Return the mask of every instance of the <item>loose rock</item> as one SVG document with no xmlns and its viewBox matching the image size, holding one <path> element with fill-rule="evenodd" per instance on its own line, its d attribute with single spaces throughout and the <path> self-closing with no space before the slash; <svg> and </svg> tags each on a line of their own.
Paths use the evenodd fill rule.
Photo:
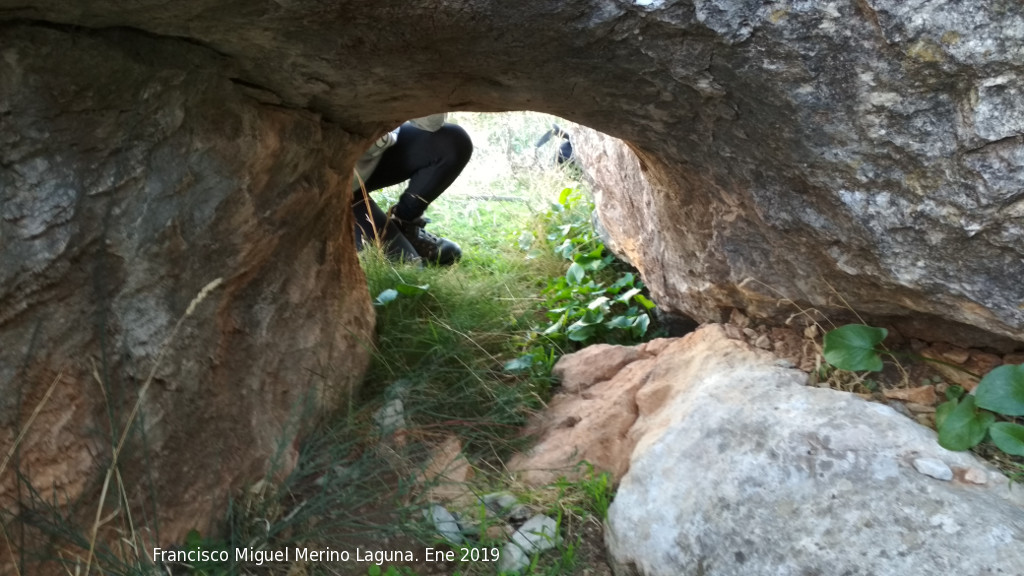
<svg viewBox="0 0 1024 576">
<path fill-rule="evenodd" d="M 931 458 L 918 458 L 913 461 L 913 466 L 918 472 L 939 480 L 948 481 L 953 479 L 953 473 L 950 467 L 940 460 Z"/>
<path fill-rule="evenodd" d="M 512 536 L 512 540 L 503 547 L 498 565 L 499 571 L 518 571 L 528 566 L 532 555 L 555 547 L 560 541 L 557 523 L 554 519 L 543 515 L 536 515 L 523 524 Z"/>
</svg>

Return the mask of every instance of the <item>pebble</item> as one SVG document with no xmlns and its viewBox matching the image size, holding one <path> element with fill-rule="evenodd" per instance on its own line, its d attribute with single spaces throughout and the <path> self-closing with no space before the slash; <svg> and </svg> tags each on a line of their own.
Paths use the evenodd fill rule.
<svg viewBox="0 0 1024 576">
<path fill-rule="evenodd" d="M 387 403 L 374 414 L 373 419 L 381 433 L 385 435 L 390 434 L 405 427 L 404 410 L 404 405 L 401 399 L 395 398 Z"/>
<path fill-rule="evenodd" d="M 918 458 L 913 461 L 913 466 L 918 472 L 939 480 L 948 481 L 953 480 L 953 472 L 950 467 L 940 460 L 932 458 Z"/>
<path fill-rule="evenodd" d="M 766 335 L 762 335 L 758 337 L 754 343 L 755 346 L 762 349 L 769 350 L 773 347 L 770 338 Z"/>
<path fill-rule="evenodd" d="M 529 506 L 523 505 L 518 505 L 507 513 L 507 518 L 510 522 L 517 523 L 526 522 L 530 518 L 532 511 Z"/>
<path fill-rule="evenodd" d="M 889 399 L 897 399 L 916 404 L 929 406 L 935 404 L 937 397 L 935 387 L 930 385 L 910 388 L 886 389 L 882 391 L 884 396 Z"/>
<path fill-rule="evenodd" d="M 913 418 L 913 415 L 910 411 L 902 402 L 894 401 L 890 401 L 885 404 L 898 413 L 909 418 Z"/>
<path fill-rule="evenodd" d="M 968 468 L 964 474 L 964 480 L 967 482 L 979 485 L 985 485 L 988 481 L 988 475 L 984 470 L 977 468 Z"/>
<path fill-rule="evenodd" d="M 742 329 L 743 328 L 747 328 L 750 324 L 749 318 L 737 309 L 733 308 L 730 314 L 729 323 L 737 326 Z"/>
<path fill-rule="evenodd" d="M 456 519 L 447 509 L 437 504 L 432 504 L 429 509 L 424 510 L 424 517 L 433 523 L 434 527 L 443 538 L 453 545 L 458 545 L 462 543 L 464 539 Z"/>
<path fill-rule="evenodd" d="M 508 538 L 511 534 L 511 530 L 507 525 L 501 524 L 488 526 L 485 532 L 485 535 L 488 540 L 493 541 L 502 540 Z"/>
<path fill-rule="evenodd" d="M 512 539 L 503 547 L 498 565 L 499 572 L 515 572 L 521 570 L 529 565 L 530 557 L 535 553 L 545 551 L 555 547 L 560 540 L 557 531 L 557 521 L 545 515 L 536 515 L 529 519 L 512 535 Z"/>
<path fill-rule="evenodd" d="M 741 329 L 737 326 L 730 324 L 725 324 L 723 327 L 726 334 L 727 338 L 735 340 L 743 340 L 743 333 Z"/>
<path fill-rule="evenodd" d="M 497 492 L 482 496 L 481 500 L 488 511 L 496 515 L 500 515 L 512 509 L 519 503 L 517 497 L 508 492 Z"/>
</svg>

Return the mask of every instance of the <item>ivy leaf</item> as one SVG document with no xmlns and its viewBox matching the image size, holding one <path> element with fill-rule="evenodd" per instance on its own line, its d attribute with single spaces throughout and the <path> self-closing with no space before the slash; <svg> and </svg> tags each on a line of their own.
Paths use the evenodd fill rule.
<svg viewBox="0 0 1024 576">
<path fill-rule="evenodd" d="M 613 318 L 604 324 L 608 328 L 628 329 L 632 327 L 634 318 L 622 315 L 618 315 Z"/>
<path fill-rule="evenodd" d="M 829 364 L 843 370 L 856 371 L 881 371 L 883 367 L 881 358 L 875 347 L 887 336 L 887 329 L 855 324 L 840 327 L 825 334 L 824 339 L 824 358 Z"/>
<path fill-rule="evenodd" d="M 609 288 L 609 290 L 618 290 L 624 287 L 629 286 L 633 286 L 634 281 L 636 277 L 631 273 L 625 273 L 613 284 Z"/>
<path fill-rule="evenodd" d="M 394 289 L 386 289 L 377 296 L 375 300 L 375 304 L 379 306 L 383 306 L 395 300 L 398 296 L 398 292 Z"/>
<path fill-rule="evenodd" d="M 937 407 L 935 415 L 935 422 L 937 430 L 941 429 L 945 420 L 958 404 L 958 398 L 952 398 Z"/>
<path fill-rule="evenodd" d="M 404 295 L 411 296 L 422 294 L 428 291 L 430 286 L 429 284 L 421 285 L 414 285 L 403 283 L 399 283 L 396 287 L 397 292 Z"/>
<path fill-rule="evenodd" d="M 1024 365 L 1003 365 L 992 370 L 982 378 L 975 393 L 978 406 L 1002 414 L 1010 416 L 1019 416 L 1024 415 Z"/>
<path fill-rule="evenodd" d="M 645 308 L 649 310 L 656 306 L 656 304 L 641 294 L 634 295 L 634 300 L 641 304 Z"/>
<path fill-rule="evenodd" d="M 643 337 L 647 332 L 650 322 L 650 317 L 645 313 L 636 317 L 633 323 L 632 330 L 633 336 L 637 338 Z"/>
<path fill-rule="evenodd" d="M 573 188 L 567 187 L 560 192 L 558 200 L 558 205 L 568 207 L 567 203 L 574 190 Z"/>
<path fill-rule="evenodd" d="M 531 249 L 536 238 L 531 232 L 527 231 L 523 231 L 518 238 L 517 242 L 521 250 L 527 251 Z"/>
<path fill-rule="evenodd" d="M 591 301 L 587 306 L 588 310 L 593 310 L 603 306 L 609 302 L 609 298 L 605 296 L 599 296 Z"/>
<path fill-rule="evenodd" d="M 616 299 L 617 302 L 628 305 L 630 299 L 640 293 L 641 289 L 637 288 L 631 288 L 631 289 L 620 295 Z"/>
<path fill-rule="evenodd" d="M 593 324 L 582 324 L 578 322 L 570 326 L 567 331 L 567 335 L 570 340 L 581 342 L 585 341 L 593 336 L 594 336 L 596 330 Z"/>
<path fill-rule="evenodd" d="M 1007 422 L 998 422 L 991 425 L 989 430 L 992 440 L 1000 450 L 1008 454 L 1019 456 L 1024 456 L 1024 427 L 1018 424 Z"/>
<path fill-rule="evenodd" d="M 601 258 L 588 255 L 579 255 L 574 258 L 574 262 L 578 264 L 588 271 L 595 271 L 600 269 Z"/>
<path fill-rule="evenodd" d="M 527 354 L 505 363 L 504 366 L 504 371 L 512 373 L 528 370 L 534 363 L 534 358 L 533 354 Z"/>
<path fill-rule="evenodd" d="M 561 331 L 567 319 L 567 314 L 562 314 L 560 318 L 554 323 L 549 326 L 543 331 L 543 335 L 550 335 Z"/>
<path fill-rule="evenodd" d="M 995 420 L 995 416 L 990 412 L 977 409 L 974 396 L 967 395 L 945 417 L 939 431 L 938 440 L 940 445 L 948 450 L 959 451 L 966 450 L 976 445 L 983 440 L 989 428 Z"/>
<path fill-rule="evenodd" d="M 585 276 L 584 268 L 578 263 L 574 262 L 567 271 L 565 277 L 572 284 L 580 284 Z"/>
</svg>

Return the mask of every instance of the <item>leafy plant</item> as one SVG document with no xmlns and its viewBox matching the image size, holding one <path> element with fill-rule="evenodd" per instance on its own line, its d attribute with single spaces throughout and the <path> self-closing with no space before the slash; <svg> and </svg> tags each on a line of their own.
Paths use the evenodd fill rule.
<svg viewBox="0 0 1024 576">
<path fill-rule="evenodd" d="M 863 325 L 845 325 L 824 335 L 824 358 L 831 365 L 842 370 L 857 371 L 881 371 L 883 367 L 881 352 L 878 347 L 888 334 L 886 329 Z"/>
<path fill-rule="evenodd" d="M 988 438 L 1004 453 L 1024 457 L 1024 426 L 1012 421 L 997 421 L 997 415 L 1010 418 L 1024 416 L 1024 365 L 1003 365 L 992 370 L 981 378 L 972 396 L 957 386 L 950 386 L 946 393 L 948 400 L 936 409 L 936 423 L 940 445 L 948 449 L 958 451 L 970 449 Z M 840 369 L 855 371 L 861 370 L 878 371 L 882 369 L 882 354 L 893 355 L 880 346 L 887 334 L 885 329 L 862 325 L 846 325 L 826 334 L 824 338 L 824 355 L 827 362 Z M 917 356 L 920 360 L 935 361 L 929 358 Z"/>
<path fill-rule="evenodd" d="M 528 369 L 540 360 L 554 360 L 554 347 L 576 347 L 596 342 L 633 343 L 641 341 L 647 334 L 651 324 L 649 312 L 656 305 L 643 295 L 644 285 L 634 273 L 621 270 L 614 256 L 610 254 L 593 229 L 590 220 L 592 205 L 576 188 L 564 188 L 546 215 L 548 223 L 547 239 L 555 254 L 569 262 L 564 274 L 549 278 L 541 292 L 543 300 L 540 306 L 546 322 L 535 331 L 527 353 L 505 365 L 505 370 L 513 372 Z M 529 258 L 539 256 L 532 235 L 523 234 L 518 242 Z"/>
</svg>

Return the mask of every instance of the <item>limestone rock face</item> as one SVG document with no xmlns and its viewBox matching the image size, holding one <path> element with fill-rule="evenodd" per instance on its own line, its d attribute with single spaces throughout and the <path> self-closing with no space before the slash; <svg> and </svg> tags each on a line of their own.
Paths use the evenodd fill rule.
<svg viewBox="0 0 1024 576">
<path fill-rule="evenodd" d="M 606 535 L 612 565 L 617 575 L 664 575 L 751 576 L 825 574 L 892 576 L 954 573 L 971 575 L 1016 574 L 1024 563 L 1024 493 L 971 454 L 948 452 L 937 444 L 935 433 L 886 406 L 867 402 L 851 394 L 805 386 L 805 373 L 780 367 L 773 355 L 728 338 L 721 326 L 711 325 L 681 339 L 656 341 L 636 348 L 636 359 L 614 374 L 602 373 L 602 357 L 609 368 L 618 361 L 609 354 L 582 352 L 563 358 L 564 377 L 601 373 L 598 381 L 575 380 L 583 387 L 556 397 L 547 408 L 562 418 L 575 417 L 574 430 L 590 430 L 587 437 L 566 432 L 553 417 L 539 441 L 531 462 L 557 469 L 584 458 L 622 478 L 609 512 Z M 618 406 L 630 421 L 615 425 L 597 405 Z M 602 458 L 608 446 L 627 445 L 625 462 Z"/>
<path fill-rule="evenodd" d="M 16 456 L 4 464 L 0 503 L 8 512 L 31 507 L 25 486 L 15 490 L 15 471 L 46 500 L 58 501 L 73 515 L 93 520 L 105 476 L 127 424 L 133 424 L 118 458 L 120 476 L 111 483 L 102 517 L 123 509 L 106 528 L 123 529 L 125 497 L 145 541 L 158 544 L 179 542 L 191 527 L 208 535 L 210 522 L 223 517 L 228 492 L 272 473 L 286 473 L 294 463 L 299 424 L 339 405 L 364 368 L 368 357 L 358 341 L 372 338 L 373 316 L 361 271 L 356 263 L 345 194 L 353 138 L 311 113 L 263 105 L 245 96 L 228 78 L 221 55 L 201 47 L 124 30 L 97 32 L 28 25 L 5 25 L 0 36 L 0 441 L 4 457 L 23 430 Z M 211 283 L 205 298 L 186 316 L 192 300 Z"/>
<path fill-rule="evenodd" d="M 98 0 L 0 0 L 0 18 L 100 28 L 122 26 L 210 46 L 233 65 L 232 77 L 263 102 L 314 110 L 364 137 L 407 118 L 441 110 L 531 109 L 554 113 L 624 140 L 635 150 L 652 188 L 608 187 L 602 210 L 623 217 L 606 225 L 619 244 L 636 247 L 635 258 L 661 306 L 704 320 L 721 320 L 721 309 L 738 307 L 757 317 L 795 313 L 789 301 L 833 311 L 849 306 L 873 317 L 912 315 L 949 322 L 922 327 L 933 333 L 963 324 L 1024 341 L 1024 183 L 1024 5 L 1013 2 L 866 0 L 766 2 L 747 0 L 534 0 L 527 3 L 414 1 L 393 5 L 342 0 L 327 4 L 311 0 L 183 0 L 178 2 Z M 589 147 L 575 146 L 586 161 Z"/>
<path fill-rule="evenodd" d="M 788 301 L 833 312 L 847 306 L 877 318 L 910 314 L 966 324 L 1024 341 L 1024 287 L 1016 279 L 1024 263 L 1024 79 L 1016 60 L 1024 53 L 1024 10 L 1021 6 L 889 1 L 810 3 L 757 3 L 725 0 L 692 2 L 693 17 L 716 38 L 702 54 L 705 68 L 678 80 L 693 91 L 670 90 L 664 102 L 675 110 L 652 113 L 641 127 L 649 135 L 623 134 L 625 143 L 585 130 L 573 131 L 577 152 L 603 192 L 597 208 L 614 245 L 639 267 L 660 304 L 707 322 L 722 320 L 721 310 L 736 306 L 755 316 L 788 315 L 797 311 Z M 668 6 L 651 12 L 667 18 Z M 645 36 L 645 49 L 660 54 Z M 669 68 L 670 59 L 654 57 Z"/>
</svg>

